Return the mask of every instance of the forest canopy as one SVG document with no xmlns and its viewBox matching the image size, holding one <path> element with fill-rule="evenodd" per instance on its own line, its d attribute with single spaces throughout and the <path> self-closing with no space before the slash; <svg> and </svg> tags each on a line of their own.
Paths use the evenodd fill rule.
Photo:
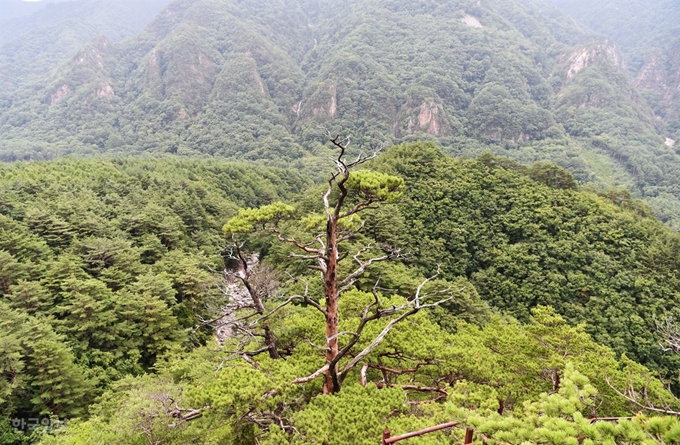
<svg viewBox="0 0 680 445">
<path fill-rule="evenodd" d="M 677 5 L 672 0 L 502 0 L 338 1 L 328 0 L 95 0 L 26 2 L 11 0 L 0 19 L 0 162 L 0 192 L 0 445 L 154 445 L 377 444 L 387 428 L 393 436 L 450 421 L 456 425 L 404 443 L 427 444 L 472 442 L 477 445 L 680 444 L 680 300 L 680 40 Z"/>
<path fill-rule="evenodd" d="M 311 184 L 292 171 L 243 164 L 160 160 L 73 160 L 5 165 L 0 172 L 2 232 L 0 236 L 2 340 L 6 353 L 0 397 L 9 443 L 31 440 L 46 444 L 106 443 L 254 443 L 308 443 L 320 437 L 328 443 L 376 443 L 385 427 L 397 434 L 455 419 L 476 430 L 476 441 L 515 443 L 546 440 L 566 444 L 583 435 L 596 444 L 623 435 L 633 443 L 659 443 L 660 437 L 672 438 L 678 427 L 677 419 L 641 415 L 616 424 L 589 424 L 588 416 L 628 416 L 640 410 L 633 399 L 672 411 L 680 407 L 658 376 L 673 377 L 679 370 L 676 355 L 662 351 L 655 321 L 677 314 L 678 235 L 650 216 L 649 206 L 620 191 L 600 195 L 578 188 L 569 172 L 544 162 L 528 167 L 487 154 L 474 159 L 453 159 L 432 143 L 414 143 L 393 147 L 358 171 L 348 209 L 380 190 L 376 182 L 403 181 L 403 190 L 343 228 L 351 236 L 339 243 L 341 274 L 351 273 L 351 253 L 369 246 L 374 252 L 405 252 L 365 268 L 339 298 L 338 349 L 351 352 L 338 360 L 341 370 L 359 355 L 362 361 L 343 375 L 342 389 L 333 396 L 322 395 L 322 379 L 313 378 L 323 362 L 324 322 L 316 306 L 323 307 L 324 293 L 317 273 L 271 232 L 245 234 L 238 243 L 263 299 L 261 311 L 234 300 L 234 239 L 222 233 L 222 226 L 232 218 L 263 224 L 246 209 L 266 209 L 267 220 L 277 219 L 281 235 L 299 240 L 322 227 L 311 216 L 323 210 L 324 187 Z M 266 354 L 261 335 L 244 337 L 217 319 L 231 309 L 236 317 L 266 317 L 277 354 Z M 69 419 L 67 427 L 56 435 L 30 436 L 12 432 L 11 419 L 49 416 Z M 396 309 L 413 304 L 414 295 L 433 295 L 446 290 L 453 293 L 442 305 L 418 311 L 390 327 Z M 434 433 L 426 441 L 461 441 L 462 429 Z M 383 314 L 364 323 L 364 306 Z M 355 343 L 345 334 L 365 324 Z M 234 223 L 226 234 L 249 231 L 244 225 Z"/>
</svg>

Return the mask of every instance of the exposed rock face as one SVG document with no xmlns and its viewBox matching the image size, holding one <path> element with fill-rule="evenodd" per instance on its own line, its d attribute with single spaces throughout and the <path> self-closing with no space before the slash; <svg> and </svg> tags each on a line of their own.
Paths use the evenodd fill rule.
<svg viewBox="0 0 680 445">
<path fill-rule="evenodd" d="M 104 36 L 100 36 L 95 39 L 85 48 L 76 55 L 75 61 L 76 65 L 84 65 L 100 69 L 104 69 L 104 57 L 109 55 L 113 44 L 109 39 Z"/>
<path fill-rule="evenodd" d="M 646 63 L 636 77 L 635 82 L 636 87 L 654 90 L 655 91 L 665 91 L 667 87 L 667 80 L 666 69 L 663 62 L 663 57 L 661 53 L 657 51 Z"/>
<path fill-rule="evenodd" d="M 116 96 L 112 87 L 109 83 L 105 83 L 96 90 L 96 95 L 101 98 L 104 98 L 109 100 Z"/>
<path fill-rule="evenodd" d="M 336 115 L 337 109 L 337 90 L 335 85 L 331 84 L 329 87 L 330 99 L 327 110 L 328 115 L 332 117 Z"/>
<path fill-rule="evenodd" d="M 63 73 L 61 79 L 55 84 L 60 85 L 56 90 L 48 94 L 44 101 L 50 105 L 54 105 L 63 101 L 69 97 L 73 97 L 76 103 L 87 105 L 92 103 L 94 98 L 103 99 L 108 102 L 117 97 L 112 86 L 113 82 L 108 69 L 111 65 L 113 42 L 102 36 L 94 40 L 74 56 L 70 70 Z"/>
<path fill-rule="evenodd" d="M 567 80 L 570 80 L 583 69 L 599 64 L 603 62 L 607 62 L 622 70 L 626 69 L 625 61 L 618 49 L 611 41 L 605 39 L 605 42 L 592 46 L 585 47 L 576 51 L 569 56 L 568 61 Z"/>
<path fill-rule="evenodd" d="M 154 88 L 154 86 L 159 87 L 162 85 L 162 74 L 161 69 L 163 57 L 163 52 L 155 47 L 149 54 L 146 63 L 146 78 L 147 88 L 155 93 L 155 96 L 159 98 L 162 96 L 162 89 L 158 88 Z"/>
<path fill-rule="evenodd" d="M 671 82 L 675 85 L 676 89 L 680 91 L 680 38 L 678 38 L 669 48 L 667 52 L 668 56 L 671 73 Z"/>
<path fill-rule="evenodd" d="M 223 344 L 225 340 L 236 335 L 239 331 L 239 322 L 236 322 L 237 312 L 245 308 L 252 308 L 254 303 L 249 293 L 241 279 L 244 275 L 244 270 L 240 264 L 233 270 L 225 270 L 223 276 L 225 280 L 222 289 L 223 294 L 227 299 L 226 303 L 219 311 L 218 317 L 222 317 L 216 322 L 214 333 L 218 343 Z M 257 269 L 260 266 L 258 254 L 252 254 L 247 260 L 247 264 L 248 270 L 256 275 L 261 271 Z M 251 285 L 258 287 L 257 277 L 251 277 Z"/>
<path fill-rule="evenodd" d="M 460 20 L 464 23 L 469 26 L 476 28 L 483 28 L 483 26 L 477 18 L 471 15 L 466 15 Z"/>
<path fill-rule="evenodd" d="M 636 77 L 635 83 L 637 87 L 651 92 L 656 101 L 656 109 L 657 117 L 668 126 L 670 131 L 680 128 L 680 39 L 676 39 L 664 52 L 656 51 L 647 61 Z M 667 142 L 673 140 L 668 138 L 666 145 L 674 147 Z"/>
<path fill-rule="evenodd" d="M 220 68 L 209 56 L 199 51 L 190 51 L 189 44 L 164 51 L 162 67 L 168 66 L 165 70 L 161 69 L 161 83 L 162 97 L 175 99 L 190 111 L 200 110 L 204 105 L 211 92 Z"/>
<path fill-rule="evenodd" d="M 301 110 L 302 110 L 302 101 L 298 101 L 294 103 L 290 110 L 295 116 L 299 118 Z"/>
<path fill-rule="evenodd" d="M 64 84 L 55 92 L 50 96 L 50 100 L 49 102 L 51 106 L 60 102 L 66 98 L 71 94 L 71 90 L 69 86 L 66 84 Z"/>
<path fill-rule="evenodd" d="M 636 86 L 642 88 L 668 94 L 666 99 L 676 91 L 680 91 L 680 38 L 675 43 L 671 45 L 665 53 L 656 51 L 647 61 L 636 77 L 635 82 Z"/>
<path fill-rule="evenodd" d="M 443 119 L 443 110 L 441 106 L 432 101 L 426 101 L 421 104 L 417 120 L 412 118 L 408 121 L 408 129 L 410 133 L 414 133 L 419 130 L 424 131 L 428 134 L 438 136 L 442 136 Z"/>
<path fill-rule="evenodd" d="M 514 143 L 521 142 L 526 142 L 530 140 L 531 138 L 529 135 L 523 132 L 520 132 L 518 136 L 510 139 L 510 141 Z"/>
<path fill-rule="evenodd" d="M 337 112 L 338 101 L 337 96 L 337 86 L 332 82 L 328 82 L 319 88 L 318 94 L 313 99 L 313 103 L 311 112 L 314 117 L 331 118 L 335 116 Z"/>
<path fill-rule="evenodd" d="M 100 68 L 104 67 L 103 63 L 103 59 L 100 53 L 96 49 L 92 48 L 88 51 L 80 54 L 80 55 L 76 61 L 76 63 L 81 65 L 88 64 L 96 65 Z"/>
</svg>

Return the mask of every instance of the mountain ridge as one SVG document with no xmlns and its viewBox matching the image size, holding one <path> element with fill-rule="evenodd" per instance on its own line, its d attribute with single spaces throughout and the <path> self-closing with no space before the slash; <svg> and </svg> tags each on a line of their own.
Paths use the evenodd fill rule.
<svg viewBox="0 0 680 445">
<path fill-rule="evenodd" d="M 431 0 L 414 3 L 395 0 L 377 4 L 356 0 L 341 5 L 326 1 L 222 2 L 211 0 L 179 0 L 169 5 L 135 38 L 106 46 L 100 37 L 40 81 L 19 88 L 0 108 L 0 159 L 50 158 L 67 153 L 153 154 L 166 153 L 193 156 L 214 156 L 294 165 L 300 168 L 316 165 L 325 154 L 321 127 L 352 135 L 357 150 L 434 137 L 450 154 L 472 156 L 487 151 L 528 163 L 546 159 L 572 171 L 581 183 L 628 188 L 653 203 L 660 216 L 671 223 L 680 216 L 680 157 L 666 144 L 667 137 L 642 94 L 638 91 L 617 46 L 542 2 L 506 0 L 491 3 L 462 0 L 447 2 Z"/>
</svg>

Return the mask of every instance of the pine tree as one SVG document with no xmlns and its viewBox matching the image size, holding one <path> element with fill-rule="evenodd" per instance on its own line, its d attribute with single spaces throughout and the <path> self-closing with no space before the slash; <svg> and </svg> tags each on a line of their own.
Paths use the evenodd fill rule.
<svg viewBox="0 0 680 445">
<path fill-rule="evenodd" d="M 0 384 L 2 391 L 0 406 L 4 412 L 34 416 L 50 414 L 65 416 L 82 414 L 92 395 L 93 382 L 86 378 L 82 369 L 75 365 L 75 357 L 65 343 L 64 337 L 57 335 L 48 324 L 41 320 L 12 309 L 6 304 L 0 301 L 0 343 L 3 353 L 3 378 Z"/>
</svg>

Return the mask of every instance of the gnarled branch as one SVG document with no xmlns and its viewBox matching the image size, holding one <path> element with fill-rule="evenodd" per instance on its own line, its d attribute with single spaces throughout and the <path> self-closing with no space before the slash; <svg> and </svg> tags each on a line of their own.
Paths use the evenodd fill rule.
<svg viewBox="0 0 680 445">
<path fill-rule="evenodd" d="M 644 399 L 642 403 L 640 400 L 637 391 L 632 387 L 632 383 L 629 382 L 629 387 L 627 390 L 621 391 L 610 382 L 609 377 L 605 377 L 606 382 L 611 389 L 620 396 L 642 409 L 657 413 L 669 415 L 680 416 L 680 411 L 676 411 L 668 408 L 658 408 L 650 401 L 648 395 L 644 391 Z"/>
<path fill-rule="evenodd" d="M 306 377 L 300 378 L 293 380 L 292 384 L 300 384 L 309 382 L 324 374 L 324 373 L 328 371 L 329 367 L 328 363 L 310 375 Z"/>
</svg>

